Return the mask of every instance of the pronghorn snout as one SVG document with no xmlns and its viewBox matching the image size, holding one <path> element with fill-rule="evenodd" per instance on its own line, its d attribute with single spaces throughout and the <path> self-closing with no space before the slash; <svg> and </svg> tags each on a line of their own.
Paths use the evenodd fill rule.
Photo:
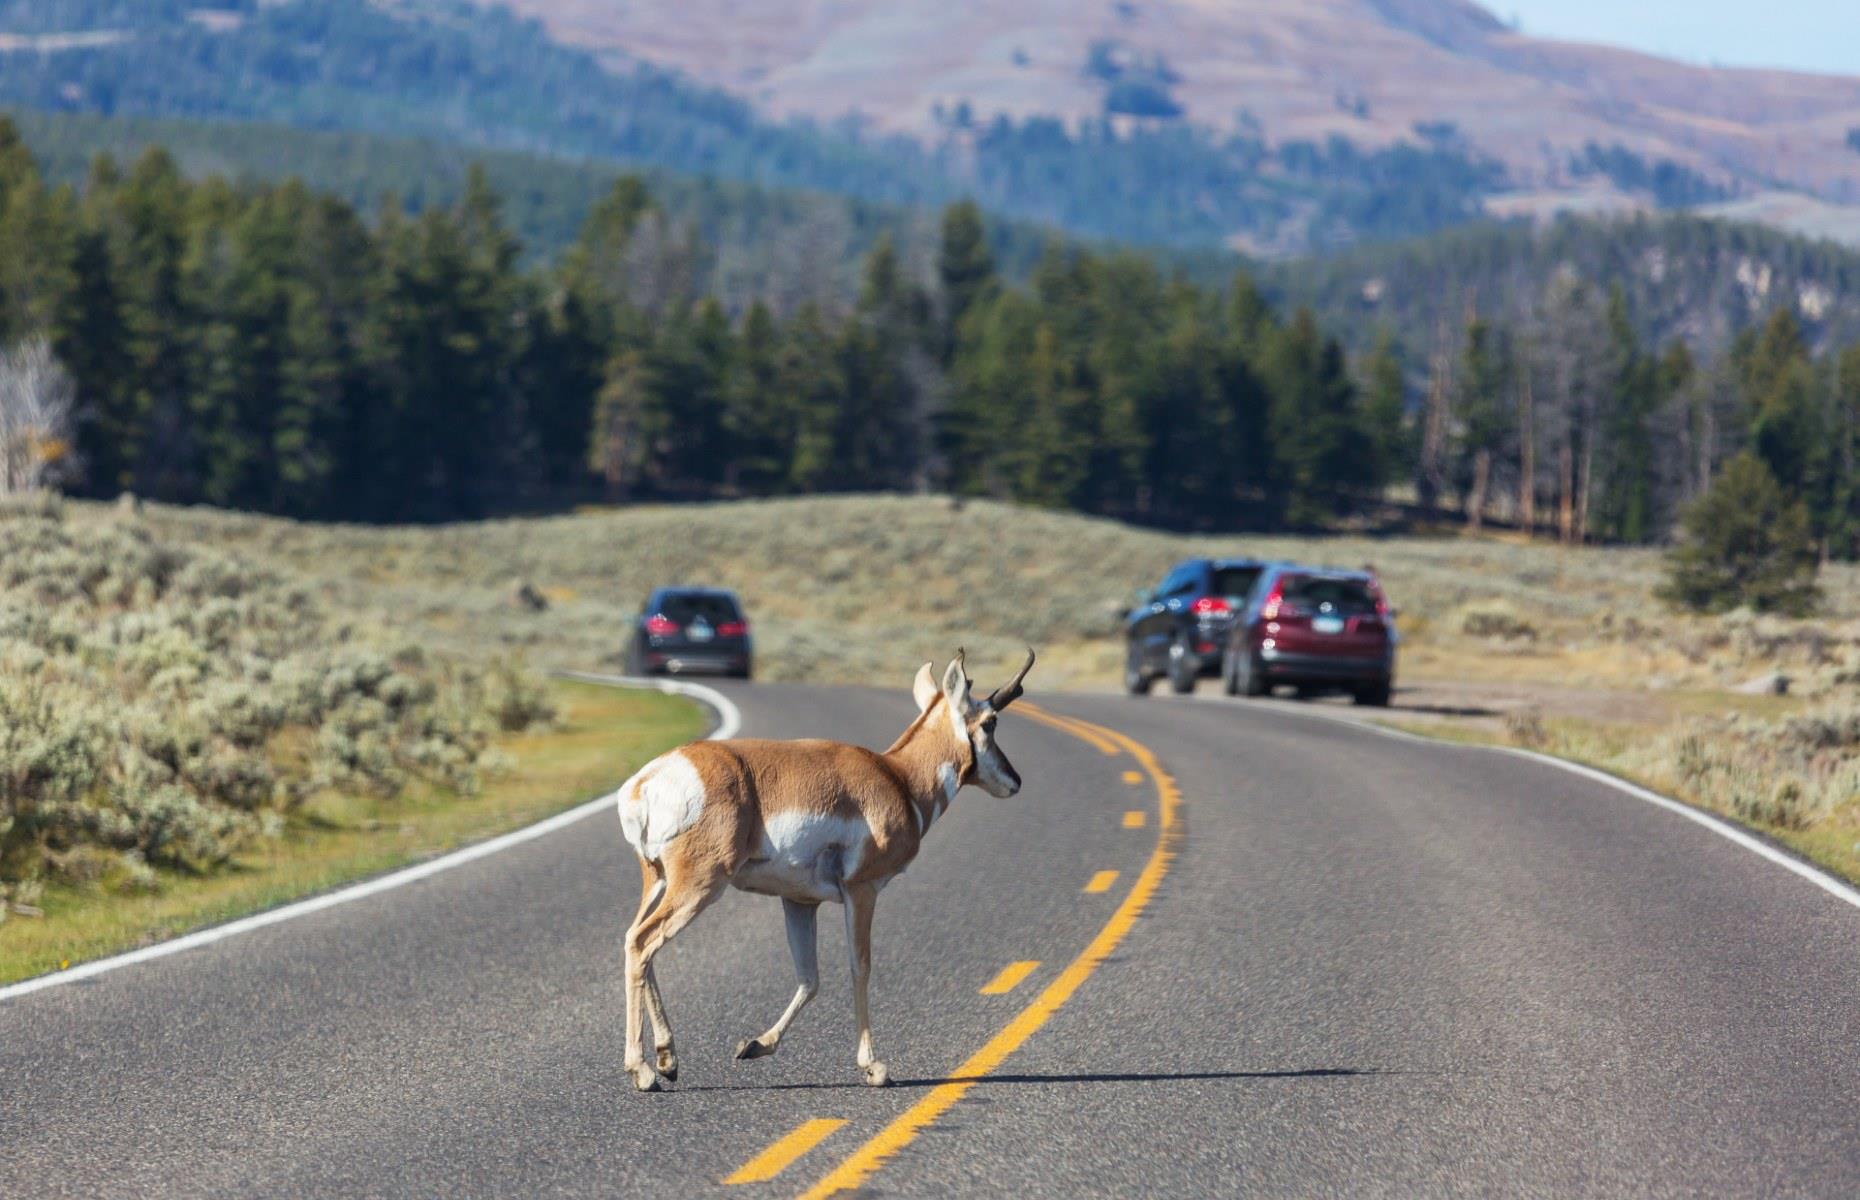
<svg viewBox="0 0 1860 1200">
<path fill-rule="evenodd" d="M 1022 785 L 1022 779 L 1007 757 L 996 747 L 991 744 L 976 759 L 976 780 L 992 796 L 999 799 L 1007 799 L 1017 794 Z"/>
</svg>

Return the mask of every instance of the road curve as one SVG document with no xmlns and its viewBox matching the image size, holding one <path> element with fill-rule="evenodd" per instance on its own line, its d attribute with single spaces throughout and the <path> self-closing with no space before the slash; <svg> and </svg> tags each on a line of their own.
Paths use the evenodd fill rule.
<svg viewBox="0 0 1860 1200">
<path fill-rule="evenodd" d="M 772 1059 L 738 1065 L 729 1048 L 776 1016 L 792 989 L 777 904 L 731 893 L 659 960 L 683 1075 L 668 1095 L 632 1095 L 621 1065 L 620 935 L 636 901 L 637 876 L 616 824 L 600 816 L 400 888 L 74 984 L 0 1002 L 0 1196 L 802 1194 L 880 1138 L 890 1153 L 863 1185 L 874 1194 L 1852 1195 L 1860 1185 L 1860 910 L 1690 821 L 1554 767 L 1463 747 L 1398 740 L 1297 712 L 1291 705 L 1034 695 L 1045 708 L 1129 739 L 1009 715 L 1000 737 L 1028 784 L 1011 802 L 966 791 L 878 907 L 873 995 L 877 1043 L 898 1085 L 880 1092 L 857 1085 L 840 923 L 822 921 L 823 991 Z M 726 688 L 756 736 L 831 735 L 882 747 L 909 718 L 908 692 L 765 685 Z M 1105 959 L 1074 978 L 1081 955 L 1112 926 L 1157 853 L 1158 784 L 1148 754 L 1181 792 L 1183 826 L 1154 894 Z M 935 1119 L 897 1132 L 961 1063 L 999 1040 L 1068 977 L 1076 985 Z M 1037 964 L 995 995 L 981 992 L 1014 963 Z"/>
</svg>

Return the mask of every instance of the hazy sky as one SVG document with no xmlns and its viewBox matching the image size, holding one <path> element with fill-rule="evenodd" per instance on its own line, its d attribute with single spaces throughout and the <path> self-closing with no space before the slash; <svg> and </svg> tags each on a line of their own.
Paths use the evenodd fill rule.
<svg viewBox="0 0 1860 1200">
<path fill-rule="evenodd" d="M 1860 0 L 1484 0 L 1488 8 L 1505 20 L 1518 19 L 1526 33 L 1620 44 L 1694 62 L 1783 67 L 1860 75 Z"/>
</svg>

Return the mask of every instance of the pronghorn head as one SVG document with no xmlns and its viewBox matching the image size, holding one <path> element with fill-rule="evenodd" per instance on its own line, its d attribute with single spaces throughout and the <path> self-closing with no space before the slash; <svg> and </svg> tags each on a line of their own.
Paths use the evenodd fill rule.
<svg viewBox="0 0 1860 1200">
<path fill-rule="evenodd" d="M 921 713 L 941 699 L 946 705 L 953 737 L 966 750 L 958 778 L 960 784 L 977 783 L 998 799 L 1015 796 L 1021 785 L 1020 777 L 995 740 L 996 717 L 1023 694 L 1021 684 L 1034 663 L 1035 655 L 1030 648 L 1025 662 L 1011 681 L 983 700 L 974 700 L 961 649 L 945 670 L 940 687 L 936 683 L 931 662 L 922 665 L 913 684 L 913 694 Z"/>
</svg>

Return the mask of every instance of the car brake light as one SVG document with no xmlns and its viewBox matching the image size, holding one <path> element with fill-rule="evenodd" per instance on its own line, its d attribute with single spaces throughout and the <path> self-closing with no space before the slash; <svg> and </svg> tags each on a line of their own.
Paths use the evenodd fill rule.
<svg viewBox="0 0 1860 1200">
<path fill-rule="evenodd" d="M 1274 584 L 1273 588 L 1261 610 L 1261 618 L 1267 621 L 1295 619 L 1301 619 L 1311 615 L 1310 610 L 1287 598 L 1284 593 L 1287 580 L 1280 580 Z"/>
<path fill-rule="evenodd" d="M 718 635 L 726 637 L 735 637 L 746 636 L 749 631 L 748 623 L 744 621 L 728 621 L 718 624 L 717 629 Z"/>
<path fill-rule="evenodd" d="M 1193 612 L 1200 616 L 1210 616 L 1227 615 L 1231 613 L 1231 607 L 1225 599 L 1218 597 L 1201 597 L 1195 601 L 1191 607 Z"/>
<path fill-rule="evenodd" d="M 679 624 L 662 615 L 655 615 L 647 619 L 644 626 L 647 633 L 656 636 L 665 636 L 677 634 L 681 628 Z"/>
</svg>

